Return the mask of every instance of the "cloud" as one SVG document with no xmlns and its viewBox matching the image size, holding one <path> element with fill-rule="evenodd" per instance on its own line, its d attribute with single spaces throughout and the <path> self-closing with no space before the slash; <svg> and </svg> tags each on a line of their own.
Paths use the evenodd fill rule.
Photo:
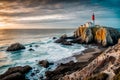
<svg viewBox="0 0 120 80">
<path fill-rule="evenodd" d="M 119 6 L 120 0 L 0 0 L 0 17 L 1 17 L 0 21 L 3 22 L 15 23 L 22 24 L 43 24 L 41 23 L 48 25 L 46 24 L 50 23 L 54 25 L 54 24 L 58 23 L 58 25 L 71 25 L 73 26 L 80 25 L 80 24 L 91 20 L 91 15 L 94 11 L 95 12 L 97 20 L 102 20 L 105 18 L 111 19 L 116 18 L 120 18 L 120 15 L 118 14 L 120 10 L 120 4 Z M 97 22 L 101 22 L 103 21 L 99 21 Z M 62 23 L 64 24 L 61 24 Z"/>
</svg>

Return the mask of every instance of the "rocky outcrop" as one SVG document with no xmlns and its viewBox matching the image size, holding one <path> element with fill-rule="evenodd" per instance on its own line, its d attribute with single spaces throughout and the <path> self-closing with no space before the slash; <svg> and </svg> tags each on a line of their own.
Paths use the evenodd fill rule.
<svg viewBox="0 0 120 80">
<path fill-rule="evenodd" d="M 7 51 L 15 51 L 23 49 L 25 49 L 25 46 L 21 45 L 23 44 L 17 43 L 13 43 L 15 44 L 11 44 L 7 49 Z"/>
<path fill-rule="evenodd" d="M 47 79 L 45 80 L 57 80 L 67 74 L 69 74 L 84 67 L 89 63 L 85 62 L 79 62 L 75 63 L 72 61 L 68 62 L 70 63 L 62 64 L 62 63 L 53 71 L 47 71 L 46 74 Z M 79 65 L 79 66 L 78 67 L 78 65 Z"/>
<path fill-rule="evenodd" d="M 120 65 L 120 43 L 119 43 L 115 45 L 111 47 L 110 47 L 107 49 L 101 54 L 91 62 L 85 67 L 80 70 L 78 70 L 70 74 L 66 74 L 64 77 L 57 79 L 60 80 L 119 80 L 120 76 L 120 72 L 119 74 L 120 70 L 119 72 L 120 68 L 119 69 Z"/>
<path fill-rule="evenodd" d="M 22 66 L 13 67 L 9 68 L 5 73 L 0 75 L 0 80 L 27 80 L 25 78 L 25 74 L 29 72 L 32 68 L 31 67 L 27 65 L 28 66 L 20 67 Z"/>
<path fill-rule="evenodd" d="M 63 45 L 71 45 L 73 44 L 69 41 L 67 41 L 67 39 L 71 39 L 73 37 L 67 37 L 67 35 L 65 34 L 63 35 L 58 39 L 54 41 L 56 42 L 54 43 L 61 43 Z"/>
<path fill-rule="evenodd" d="M 102 26 L 96 25 L 95 27 L 91 27 L 81 26 L 76 29 L 73 36 L 69 37 L 65 34 L 60 37 L 60 38 L 55 41 L 55 43 L 60 43 L 64 45 L 72 45 L 72 43 L 77 43 L 84 44 L 82 43 L 86 44 L 91 43 L 100 45 L 105 46 L 110 46 L 116 44 L 118 40 L 120 37 L 120 32 L 113 28 Z M 67 40 L 70 39 L 69 41 Z"/>
<path fill-rule="evenodd" d="M 100 26 L 96 25 L 98 26 L 92 27 L 83 27 L 85 26 L 80 27 L 77 29 L 76 30 L 74 33 L 74 37 L 76 37 L 77 43 L 79 39 L 80 43 L 95 43 L 96 41 L 97 44 L 101 44 L 103 46 L 107 46 L 111 45 L 116 44 L 119 38 L 120 38 L 120 34 L 116 29 L 108 27 Z"/>
</svg>

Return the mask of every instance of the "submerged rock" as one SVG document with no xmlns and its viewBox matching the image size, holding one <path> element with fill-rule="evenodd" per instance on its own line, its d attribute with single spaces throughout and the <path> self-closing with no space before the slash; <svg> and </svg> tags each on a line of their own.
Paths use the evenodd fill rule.
<svg viewBox="0 0 120 80">
<path fill-rule="evenodd" d="M 40 46 L 39 45 L 35 45 L 36 48 Z"/>
<path fill-rule="evenodd" d="M 53 40 L 58 38 L 54 37 L 53 36 Z"/>
<path fill-rule="evenodd" d="M 29 72 L 32 68 L 31 67 L 27 65 L 27 66 L 22 67 L 20 66 L 9 68 L 5 73 L 0 75 L 0 80 L 25 80 L 25 74 Z"/>
<path fill-rule="evenodd" d="M 69 41 L 65 41 L 61 43 L 64 45 L 71 45 L 73 44 Z"/>
<path fill-rule="evenodd" d="M 25 46 L 21 45 L 23 44 L 17 43 L 13 43 L 15 44 L 11 44 L 7 49 L 7 51 L 15 51 L 23 49 L 25 49 Z"/>
<path fill-rule="evenodd" d="M 34 49 L 30 48 L 29 51 L 36 51 Z"/>
</svg>

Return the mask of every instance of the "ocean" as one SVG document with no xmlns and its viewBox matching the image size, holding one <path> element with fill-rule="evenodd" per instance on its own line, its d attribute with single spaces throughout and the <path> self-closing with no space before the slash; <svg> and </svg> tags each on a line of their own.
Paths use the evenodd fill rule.
<svg viewBox="0 0 120 80">
<path fill-rule="evenodd" d="M 29 65 L 34 69 L 27 74 L 26 75 L 27 78 L 31 80 L 39 80 L 40 75 L 41 76 L 44 76 L 46 70 L 53 70 L 55 69 L 57 65 L 55 65 L 62 62 L 64 63 L 71 60 L 62 61 L 62 59 L 64 59 L 73 55 L 76 53 L 81 51 L 85 49 L 85 47 L 79 44 L 75 44 L 72 46 L 67 46 L 55 43 L 54 42 L 53 37 L 57 37 L 57 38 L 64 34 L 73 35 L 74 29 L 5 29 L 1 29 L 0 32 L 0 74 L 4 73 L 9 67 L 22 66 Z M 9 45 L 17 42 L 18 42 L 24 45 L 27 48 L 24 50 L 17 51 L 11 52 L 7 52 L 6 50 Z M 48 68 L 44 68 L 39 65 L 38 66 L 38 61 L 40 61 L 41 60 L 48 60 L 49 62 L 53 62 L 57 64 L 52 65 Z M 38 72 L 35 76 L 31 77 L 30 78 L 31 73 L 34 73 L 37 69 Z M 36 50 L 34 51 L 29 51 L 30 47 L 31 49 L 30 45 L 32 45 L 32 49 Z M 73 59 L 72 57 L 71 59 L 75 61 L 74 57 Z M 35 46 L 37 45 L 38 47 Z"/>
</svg>

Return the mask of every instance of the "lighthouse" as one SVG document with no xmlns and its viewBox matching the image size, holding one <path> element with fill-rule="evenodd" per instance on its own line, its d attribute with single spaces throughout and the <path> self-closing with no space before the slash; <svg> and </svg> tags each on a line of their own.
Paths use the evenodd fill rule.
<svg viewBox="0 0 120 80">
<path fill-rule="evenodd" d="M 93 26 L 95 26 L 95 17 L 94 12 L 92 16 Z"/>
</svg>

